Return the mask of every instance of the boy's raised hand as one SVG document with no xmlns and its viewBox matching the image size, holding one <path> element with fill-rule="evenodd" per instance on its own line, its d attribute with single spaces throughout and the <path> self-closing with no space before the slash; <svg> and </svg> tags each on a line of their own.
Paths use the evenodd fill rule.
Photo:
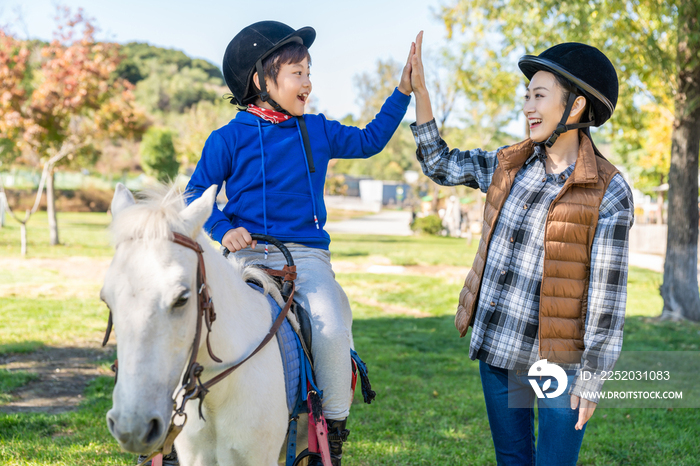
<svg viewBox="0 0 700 466">
<path fill-rule="evenodd" d="M 398 90 L 406 95 L 410 95 L 412 91 L 411 80 L 411 67 L 412 57 L 415 52 L 415 43 L 412 43 L 410 49 L 407 61 L 402 73 L 402 74 L 398 88 Z"/>
</svg>

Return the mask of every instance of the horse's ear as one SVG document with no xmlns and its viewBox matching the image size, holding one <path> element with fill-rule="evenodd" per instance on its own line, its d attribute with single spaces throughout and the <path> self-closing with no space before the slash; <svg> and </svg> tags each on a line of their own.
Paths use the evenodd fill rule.
<svg viewBox="0 0 700 466">
<path fill-rule="evenodd" d="M 112 217 L 115 218 L 122 211 L 126 208 L 132 205 L 136 202 L 133 196 L 129 190 L 122 183 L 118 183 L 116 186 L 114 195 L 111 203 L 111 207 Z"/>
<path fill-rule="evenodd" d="M 191 203 L 181 212 L 181 216 L 185 223 L 188 235 L 192 238 L 196 238 L 204 224 L 211 214 L 216 197 L 217 189 L 217 185 L 212 185 L 197 199 Z"/>
</svg>

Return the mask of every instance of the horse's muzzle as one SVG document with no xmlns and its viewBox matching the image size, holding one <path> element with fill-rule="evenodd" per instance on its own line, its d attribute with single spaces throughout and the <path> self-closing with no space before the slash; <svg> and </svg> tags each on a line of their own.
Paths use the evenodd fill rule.
<svg viewBox="0 0 700 466">
<path fill-rule="evenodd" d="M 120 445 L 123 450 L 139 454 L 147 454 L 159 447 L 163 440 L 165 435 L 166 425 L 162 417 L 153 411 L 147 415 L 120 416 L 119 412 L 112 408 L 107 414 L 107 421 L 110 432 Z"/>
</svg>

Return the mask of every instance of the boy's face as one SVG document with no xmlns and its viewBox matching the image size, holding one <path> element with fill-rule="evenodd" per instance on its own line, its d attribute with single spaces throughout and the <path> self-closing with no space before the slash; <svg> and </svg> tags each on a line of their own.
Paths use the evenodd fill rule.
<svg viewBox="0 0 700 466">
<path fill-rule="evenodd" d="M 267 80 L 269 96 L 293 116 L 299 116 L 304 114 L 305 104 L 312 89 L 308 59 L 304 58 L 302 62 L 291 64 L 285 64 L 281 65 L 278 75 L 276 84 L 271 85 L 270 81 Z"/>
</svg>

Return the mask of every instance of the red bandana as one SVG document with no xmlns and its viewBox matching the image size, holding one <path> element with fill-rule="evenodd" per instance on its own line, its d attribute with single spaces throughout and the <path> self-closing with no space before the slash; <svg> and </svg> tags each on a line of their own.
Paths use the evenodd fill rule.
<svg viewBox="0 0 700 466">
<path fill-rule="evenodd" d="M 265 120 L 274 124 L 289 120 L 291 116 L 277 111 L 256 106 L 257 105 L 250 104 L 246 111 L 255 115 Z"/>
</svg>

